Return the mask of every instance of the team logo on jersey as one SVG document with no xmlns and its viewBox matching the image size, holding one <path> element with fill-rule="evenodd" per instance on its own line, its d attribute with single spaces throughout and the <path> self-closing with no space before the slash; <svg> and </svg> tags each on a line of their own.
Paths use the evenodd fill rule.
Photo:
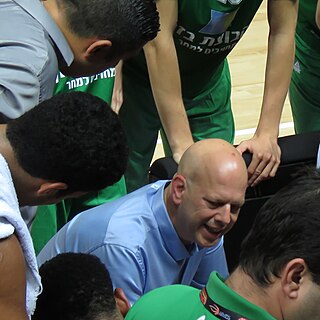
<svg viewBox="0 0 320 320">
<path fill-rule="evenodd" d="M 200 30 L 199 33 L 207 34 L 211 35 L 220 34 L 226 31 L 230 25 L 234 18 L 237 12 L 237 10 L 230 12 L 222 12 L 214 10 L 211 9 L 211 16 L 210 20 L 207 25 Z"/>
<path fill-rule="evenodd" d="M 215 304 L 210 304 L 209 307 L 212 313 L 217 316 L 218 315 L 220 314 L 220 310 L 218 306 Z"/>
<path fill-rule="evenodd" d="M 296 61 L 294 64 L 293 68 L 295 72 L 299 73 L 300 75 L 301 69 L 299 61 Z"/>
<path fill-rule="evenodd" d="M 80 77 L 76 78 L 68 77 L 68 81 L 64 85 L 68 86 L 68 90 L 70 90 L 84 86 L 87 86 L 92 83 L 100 79 L 113 78 L 115 77 L 115 68 L 110 68 L 98 74 L 96 74 L 92 76 Z M 59 73 L 56 78 L 56 84 L 58 84 L 62 79 L 67 77 L 60 72 Z"/>
<path fill-rule="evenodd" d="M 206 305 L 207 300 L 207 296 L 208 297 L 205 289 L 202 289 L 200 293 L 200 299 L 204 305 L 205 303 Z"/>
</svg>

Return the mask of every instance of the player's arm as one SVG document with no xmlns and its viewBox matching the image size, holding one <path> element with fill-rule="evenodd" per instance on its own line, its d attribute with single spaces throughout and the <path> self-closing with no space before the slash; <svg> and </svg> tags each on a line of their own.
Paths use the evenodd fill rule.
<svg viewBox="0 0 320 320">
<path fill-rule="evenodd" d="M 173 38 L 173 33 L 177 24 L 178 8 L 178 0 L 157 0 L 157 6 L 160 16 L 160 31 L 155 39 L 146 44 L 144 48 L 151 85 L 153 94 L 161 121 L 169 142 L 175 161 L 178 162 L 183 153 L 193 142 L 188 120 L 185 110 L 182 98 L 180 76 L 178 61 Z"/>
<path fill-rule="evenodd" d="M 1 273 L 0 282 L 0 314 L 1 319 L 20 320 L 28 319 L 26 311 L 26 280 L 25 259 L 19 242 L 15 234 L 0 240 L 0 275 Z"/>
<path fill-rule="evenodd" d="M 243 142 L 239 145 L 238 149 L 241 153 L 247 150 L 253 154 L 252 161 L 248 168 L 249 178 L 249 185 L 255 185 L 263 180 L 274 176 L 279 166 L 281 151 L 277 143 L 281 115 L 291 77 L 293 65 L 295 44 L 294 41 L 298 7 L 298 0 L 268 0 L 268 14 L 269 32 L 267 58 L 263 99 L 259 122 L 255 134 L 252 139 Z"/>
<path fill-rule="evenodd" d="M 112 95 L 111 106 L 112 110 L 118 114 L 122 105 L 123 101 L 122 81 L 122 70 L 123 62 L 121 59 L 115 68 L 116 75 L 115 76 L 113 91 Z"/>
<path fill-rule="evenodd" d="M 317 25 L 320 30 L 320 0 L 318 0 L 317 5 L 315 19 Z"/>
</svg>

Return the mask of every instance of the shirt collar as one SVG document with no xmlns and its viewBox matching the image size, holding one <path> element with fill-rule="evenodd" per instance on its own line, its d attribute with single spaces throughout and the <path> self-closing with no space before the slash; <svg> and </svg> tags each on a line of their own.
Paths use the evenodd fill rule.
<svg viewBox="0 0 320 320">
<path fill-rule="evenodd" d="M 154 196 L 151 204 L 151 208 L 156 220 L 163 240 L 170 255 L 177 261 L 183 260 L 193 255 L 193 253 L 200 250 L 196 244 L 191 244 L 188 249 L 185 246 L 180 239 L 172 223 L 166 208 L 164 201 L 164 189 L 167 184 L 170 180 L 162 181 L 157 181 L 151 186 L 158 189 Z"/>
<path fill-rule="evenodd" d="M 210 276 L 207 284 L 206 289 L 210 298 L 217 303 L 225 308 L 231 310 L 240 314 L 244 317 L 249 319 L 270 320 L 274 320 L 276 319 L 263 309 L 253 304 L 238 294 L 227 286 L 217 272 L 212 272 Z"/>
<path fill-rule="evenodd" d="M 41 1 L 21 0 L 13 0 L 16 4 L 20 6 L 42 25 L 60 52 L 62 57 L 67 65 L 70 66 L 74 59 L 73 53 L 65 37 L 60 29 L 51 17 L 45 8 L 41 3 Z"/>
</svg>

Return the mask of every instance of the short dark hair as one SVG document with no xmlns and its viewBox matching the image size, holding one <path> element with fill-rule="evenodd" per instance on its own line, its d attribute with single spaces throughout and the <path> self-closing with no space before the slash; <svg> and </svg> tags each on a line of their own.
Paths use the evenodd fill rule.
<svg viewBox="0 0 320 320">
<path fill-rule="evenodd" d="M 60 254 L 43 264 L 39 270 L 43 287 L 43 291 L 38 297 L 36 309 L 32 319 L 37 320 L 74 320 L 117 319 L 119 314 L 114 297 L 111 280 L 107 270 L 98 257 L 89 254 L 68 252 Z"/>
<path fill-rule="evenodd" d="M 20 166 L 33 177 L 54 181 L 65 182 L 68 186 L 67 192 L 84 191 L 96 191 L 111 185 L 120 179 L 126 169 L 128 156 L 128 150 L 126 138 L 118 117 L 103 100 L 87 93 L 79 92 L 71 92 L 58 95 L 44 101 L 18 118 L 10 121 L 7 125 L 6 135 L 13 149 L 16 158 Z"/>
<path fill-rule="evenodd" d="M 95 36 L 104 39 L 109 39 L 112 43 L 112 49 L 114 53 L 120 55 L 127 52 L 136 51 L 149 41 L 155 38 L 159 29 L 159 15 L 156 7 L 155 0 L 67 0 L 59 0 L 58 3 L 64 12 L 69 27 L 72 32 L 77 35 L 85 38 Z"/>
<path fill-rule="evenodd" d="M 279 277 L 280 273 L 288 262 L 295 258 L 302 258 L 306 263 L 315 283 L 320 284 L 320 236 L 319 232 L 320 228 L 320 174 L 319 170 L 313 168 L 309 168 L 302 173 L 288 185 L 282 189 L 266 202 L 257 215 L 251 230 L 244 240 L 242 244 L 239 263 L 240 267 L 260 286 L 266 286 L 270 284 L 273 276 Z"/>
</svg>

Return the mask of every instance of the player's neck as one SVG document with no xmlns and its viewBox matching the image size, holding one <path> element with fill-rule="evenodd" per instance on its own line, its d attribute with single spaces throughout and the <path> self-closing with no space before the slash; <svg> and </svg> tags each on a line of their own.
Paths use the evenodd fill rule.
<svg viewBox="0 0 320 320">
<path fill-rule="evenodd" d="M 275 292 L 271 292 L 276 290 L 275 285 L 273 284 L 263 287 L 257 285 L 250 276 L 245 273 L 242 269 L 238 267 L 235 270 L 225 282 L 228 286 L 230 288 L 238 294 L 253 304 L 263 309 L 269 313 L 277 319 L 283 319 L 277 315 L 280 313 L 278 312 L 278 304 L 273 299 Z"/>
</svg>

